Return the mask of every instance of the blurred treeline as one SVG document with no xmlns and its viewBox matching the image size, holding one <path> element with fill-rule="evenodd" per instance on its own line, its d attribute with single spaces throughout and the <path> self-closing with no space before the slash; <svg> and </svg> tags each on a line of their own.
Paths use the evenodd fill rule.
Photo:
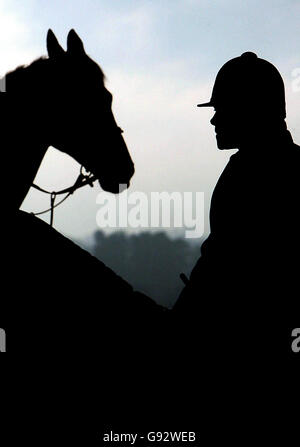
<svg viewBox="0 0 300 447">
<path fill-rule="evenodd" d="M 169 307 L 173 305 L 184 285 L 179 277 L 182 272 L 189 276 L 190 272 L 200 255 L 200 246 L 202 241 L 191 242 L 183 238 L 171 238 L 164 232 L 145 232 L 129 235 L 121 231 L 108 235 L 99 230 L 94 233 L 92 241 L 89 247 L 89 251 L 126 280 L 137 290 L 141 291 L 151 297 L 159 303 Z"/>
</svg>

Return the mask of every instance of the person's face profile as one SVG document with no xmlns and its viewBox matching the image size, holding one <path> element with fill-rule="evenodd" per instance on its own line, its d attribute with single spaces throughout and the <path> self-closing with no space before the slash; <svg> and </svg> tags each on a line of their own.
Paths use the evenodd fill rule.
<svg viewBox="0 0 300 447">
<path fill-rule="evenodd" d="M 233 149 L 238 148 L 240 143 L 240 135 L 242 126 L 241 116 L 237 111 L 230 107 L 223 106 L 215 106 L 215 112 L 210 122 L 215 128 L 216 135 L 217 145 L 220 150 Z"/>
</svg>

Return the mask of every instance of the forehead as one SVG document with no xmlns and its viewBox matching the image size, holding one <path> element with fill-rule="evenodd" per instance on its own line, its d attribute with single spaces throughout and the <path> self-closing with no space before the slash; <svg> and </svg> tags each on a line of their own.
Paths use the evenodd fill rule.
<svg viewBox="0 0 300 447">
<path fill-rule="evenodd" d="M 77 78 L 79 77 L 88 78 L 91 83 L 95 82 L 100 83 L 104 86 L 105 76 L 102 70 L 98 64 L 92 59 L 89 56 L 85 55 L 78 57 L 68 56 L 66 53 L 66 57 L 62 64 L 63 68 L 67 68 L 68 73 L 72 75 Z"/>
<path fill-rule="evenodd" d="M 245 110 L 249 110 L 252 108 L 251 107 L 247 105 L 242 101 L 237 100 L 237 101 L 233 98 L 232 100 L 224 101 L 215 101 L 214 104 L 214 110 L 219 112 L 234 113 L 240 112 Z"/>
</svg>

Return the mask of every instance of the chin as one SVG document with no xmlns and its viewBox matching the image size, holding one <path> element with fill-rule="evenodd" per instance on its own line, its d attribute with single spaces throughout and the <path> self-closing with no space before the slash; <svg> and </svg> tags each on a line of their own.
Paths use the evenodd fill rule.
<svg viewBox="0 0 300 447">
<path fill-rule="evenodd" d="M 236 149 L 238 146 L 237 142 L 235 142 L 232 140 L 228 138 L 228 139 L 223 136 L 219 135 L 216 135 L 217 145 L 218 149 L 223 150 Z"/>
</svg>

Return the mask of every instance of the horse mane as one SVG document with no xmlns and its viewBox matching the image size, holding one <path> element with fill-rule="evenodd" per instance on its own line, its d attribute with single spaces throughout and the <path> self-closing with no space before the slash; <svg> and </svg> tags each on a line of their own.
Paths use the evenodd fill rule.
<svg viewBox="0 0 300 447">
<path fill-rule="evenodd" d="M 8 76 L 13 73 L 18 74 L 16 73 L 20 73 L 25 69 L 29 67 L 35 68 L 43 63 L 43 61 L 47 60 L 48 59 L 46 56 L 42 56 L 34 60 L 30 63 L 17 66 L 14 70 L 12 70 L 5 75 Z"/>
<path fill-rule="evenodd" d="M 6 74 L 6 82 L 9 89 L 11 85 L 15 89 L 16 87 L 18 91 L 22 91 L 24 94 L 31 86 L 30 81 L 37 85 L 39 80 L 39 76 L 46 65 L 50 60 L 47 56 L 42 56 L 30 62 L 32 63 L 17 66 L 14 70 L 10 71 Z M 86 55 L 88 60 L 94 64 L 97 69 L 99 77 L 102 81 L 103 85 L 106 78 L 105 75 L 99 65 L 88 56 Z M 49 64 L 49 74 L 50 78 L 52 69 Z"/>
<path fill-rule="evenodd" d="M 34 72 L 39 72 L 44 65 L 45 61 L 49 59 L 45 56 L 43 56 L 38 58 L 31 62 L 32 63 L 17 66 L 14 70 L 9 71 L 5 76 L 6 76 L 6 81 L 9 85 L 11 82 L 15 85 L 23 84 L 24 82 L 22 81 L 28 81 L 28 74 Z"/>
</svg>

